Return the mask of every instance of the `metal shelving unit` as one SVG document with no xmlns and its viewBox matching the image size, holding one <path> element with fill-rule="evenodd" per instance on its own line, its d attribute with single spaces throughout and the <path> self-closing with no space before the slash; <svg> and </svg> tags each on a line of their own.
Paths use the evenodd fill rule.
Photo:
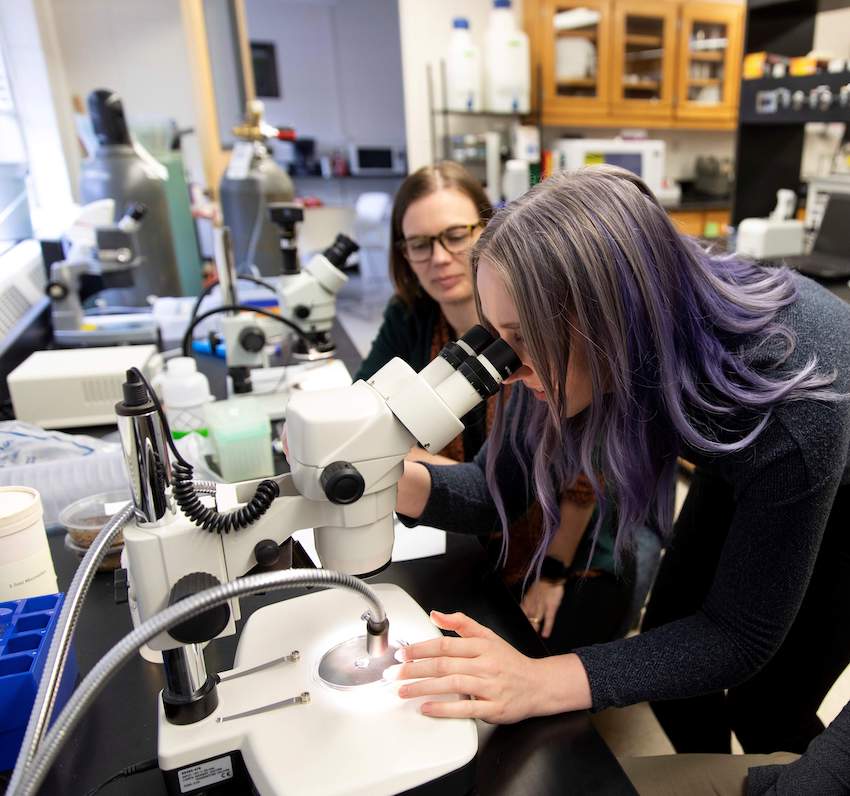
<svg viewBox="0 0 850 796">
<path fill-rule="evenodd" d="M 540 115 L 534 110 L 527 114 L 517 112 L 467 111 L 450 110 L 447 106 L 447 78 L 445 61 L 441 60 L 439 64 L 441 106 L 436 105 L 433 69 L 430 63 L 426 65 L 431 144 L 432 164 L 441 159 L 449 159 L 448 142 L 452 133 L 450 119 L 476 118 L 481 119 L 498 119 L 533 124 L 540 129 Z M 463 163 L 475 163 L 480 161 L 472 160 Z M 437 128 L 438 119 L 440 123 L 439 135 Z"/>
</svg>

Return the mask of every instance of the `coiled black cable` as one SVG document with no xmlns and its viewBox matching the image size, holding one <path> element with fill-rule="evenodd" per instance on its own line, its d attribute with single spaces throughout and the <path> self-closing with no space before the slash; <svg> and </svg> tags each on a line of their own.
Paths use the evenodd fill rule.
<svg viewBox="0 0 850 796">
<path fill-rule="evenodd" d="M 227 534 L 232 530 L 236 531 L 248 527 L 259 519 L 267 510 L 280 493 L 279 485 L 275 481 L 268 479 L 261 481 L 250 501 L 240 508 L 226 513 L 221 513 L 214 509 L 206 507 L 200 502 L 193 484 L 194 473 L 192 465 L 183 458 L 175 446 L 167 419 L 157 395 L 141 371 L 136 367 L 129 369 L 140 378 L 162 422 L 166 438 L 175 460 L 172 465 L 173 494 L 178 505 L 187 517 L 197 526 L 207 531 Z"/>
<path fill-rule="evenodd" d="M 173 484 L 173 491 L 176 501 L 186 516 L 199 527 L 207 531 L 227 534 L 232 530 L 236 531 L 248 527 L 259 519 L 268 509 L 280 492 L 278 484 L 271 480 L 264 480 L 258 485 L 255 493 L 251 500 L 241 508 L 223 514 L 211 508 L 205 507 L 200 501 L 193 487 L 193 468 L 182 459 L 172 464 Z"/>
</svg>

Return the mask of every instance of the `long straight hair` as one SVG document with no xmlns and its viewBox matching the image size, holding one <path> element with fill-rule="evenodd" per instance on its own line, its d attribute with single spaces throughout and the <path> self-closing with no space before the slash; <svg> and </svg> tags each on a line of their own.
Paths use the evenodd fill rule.
<svg viewBox="0 0 850 796">
<path fill-rule="evenodd" d="M 497 411 L 486 461 L 486 476 L 503 524 L 503 554 L 507 544 L 507 517 L 494 470 L 500 447 L 508 443 L 520 459 L 532 456 L 534 488 L 544 514 L 544 533 L 529 570 L 538 570 L 559 520 L 559 492 L 583 472 L 592 484 L 601 508 L 596 535 L 607 510 L 603 495 L 613 492 L 617 518 L 616 559 L 633 546 L 633 529 L 647 524 L 667 535 L 672 530 L 677 456 L 683 444 L 708 453 L 721 454 L 743 450 L 759 436 L 779 402 L 806 399 L 835 400 L 838 396 L 828 388 L 835 376 L 818 372 L 815 358 L 796 371 L 781 367 L 796 345 L 792 332 L 774 319 L 778 311 L 795 300 L 797 290 L 787 268 L 764 268 L 750 261 L 709 255 L 694 240 L 680 235 L 644 183 L 629 171 L 608 167 L 595 167 L 553 175 L 494 216 L 472 251 L 474 269 L 483 260 L 497 272 L 517 309 L 524 344 L 545 391 L 545 404 L 525 395 L 508 429 L 502 407 Z M 583 339 L 592 389 L 590 407 L 568 418 L 569 395 L 564 393 L 572 336 Z"/>
</svg>

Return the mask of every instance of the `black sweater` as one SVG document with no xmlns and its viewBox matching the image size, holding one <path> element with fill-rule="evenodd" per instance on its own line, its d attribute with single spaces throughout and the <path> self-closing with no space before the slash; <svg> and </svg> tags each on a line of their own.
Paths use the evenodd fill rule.
<svg viewBox="0 0 850 796">
<path fill-rule="evenodd" d="M 755 443 L 735 455 L 711 456 L 685 448 L 682 454 L 733 486 L 737 508 L 710 591 L 700 612 L 631 638 L 577 649 L 590 682 L 594 710 L 651 700 L 685 698 L 720 690 L 743 682 L 768 661 L 784 639 L 806 590 L 838 484 L 849 481 L 847 468 L 850 443 L 850 403 L 803 400 L 783 404 L 774 410 L 772 419 Z M 834 391 L 850 392 L 850 307 L 808 279 L 795 276 L 799 297 L 776 317 L 797 335 L 796 348 L 784 367 L 797 370 L 816 354 L 821 372 L 835 372 Z M 498 528 L 498 519 L 483 473 L 485 449 L 471 463 L 449 467 L 428 466 L 433 487 L 425 510 L 419 520 L 401 519 L 463 533 L 484 526 Z M 523 508 L 531 497 L 510 485 L 523 483 L 513 456 L 502 455 L 498 463 L 498 477 L 510 513 Z M 526 390 L 513 390 L 509 410 L 521 412 Z"/>
<path fill-rule="evenodd" d="M 831 724 L 817 737 L 810 744 L 804 755 L 794 762 L 786 765 L 774 765 L 751 768 L 748 772 L 747 791 L 748 796 L 800 796 L 804 794 L 814 796 L 845 796 L 850 792 L 850 704 L 849 702 Z"/>
</svg>

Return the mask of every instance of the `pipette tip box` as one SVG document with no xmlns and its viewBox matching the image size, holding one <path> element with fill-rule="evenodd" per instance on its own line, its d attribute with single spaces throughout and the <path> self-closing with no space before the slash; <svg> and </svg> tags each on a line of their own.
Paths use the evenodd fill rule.
<svg viewBox="0 0 850 796">
<path fill-rule="evenodd" d="M 60 593 L 4 602 L 0 602 L 0 771 L 13 769 L 26 728 L 48 654 L 49 647 L 64 599 L 64 594 Z M 77 676 L 76 660 L 72 648 L 60 682 L 53 716 L 57 715 L 73 691 Z"/>
</svg>

